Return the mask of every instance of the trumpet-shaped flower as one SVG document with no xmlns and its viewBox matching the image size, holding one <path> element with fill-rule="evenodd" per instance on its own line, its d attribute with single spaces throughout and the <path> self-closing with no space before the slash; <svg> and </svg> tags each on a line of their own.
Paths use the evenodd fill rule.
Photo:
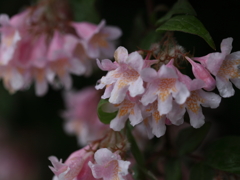
<svg viewBox="0 0 240 180">
<path fill-rule="evenodd" d="M 96 164 L 93 164 L 90 160 L 88 164 L 92 171 L 93 176 L 97 179 L 102 178 L 104 179 L 102 180 L 112 180 L 116 179 L 123 180 L 127 179 L 128 172 L 128 168 L 130 164 L 130 162 L 121 160 L 121 157 L 116 153 L 118 152 L 112 153 L 109 149 L 105 148 L 102 148 L 95 152 L 94 157 Z"/>
<path fill-rule="evenodd" d="M 178 104 L 183 104 L 186 100 L 187 98 L 190 94 L 186 86 L 178 80 L 178 77 L 174 69 L 171 68 L 164 65 L 162 65 L 158 72 L 155 70 L 151 68 L 147 68 L 143 70 L 142 69 L 141 76 L 145 82 L 149 82 L 147 86 L 146 91 L 143 95 L 141 101 L 145 107 L 147 104 L 152 103 L 156 100 L 158 101 L 158 111 L 162 113 L 160 114 L 165 114 L 169 113 L 172 109 L 172 103 L 173 97 Z"/>
<path fill-rule="evenodd" d="M 221 96 L 224 97 L 228 97 L 233 96 L 235 91 L 234 90 L 232 86 L 231 82 L 238 88 L 240 88 L 240 81 L 239 79 L 240 75 L 239 70 L 240 60 L 240 51 L 235 52 L 230 54 L 230 53 L 232 49 L 232 43 L 233 39 L 231 38 L 227 38 L 222 40 L 221 47 L 221 53 L 217 52 L 215 53 L 211 53 L 203 57 L 195 57 L 194 59 L 202 63 L 216 78 L 216 85 L 218 89 Z"/>
<path fill-rule="evenodd" d="M 112 105 L 114 106 L 117 111 L 118 108 L 118 113 L 116 117 L 112 120 L 109 127 L 116 131 L 120 131 L 125 125 L 126 120 L 127 122 L 128 117 L 130 121 L 132 126 L 134 126 L 142 122 L 143 118 L 142 116 L 141 109 L 142 106 L 139 100 L 140 97 L 131 98 L 128 94 L 127 96 L 124 100 L 124 101 L 119 104 Z"/>
<path fill-rule="evenodd" d="M 77 135 L 78 141 L 80 145 L 86 145 L 89 141 L 93 141 L 103 137 L 106 133 L 107 131 L 108 133 L 109 126 L 102 123 L 100 121 L 97 115 L 97 106 L 100 99 L 100 93 L 93 87 L 87 87 L 78 92 L 70 92 L 66 93 L 65 97 L 65 101 L 67 108 L 63 114 L 63 118 L 64 117 L 66 121 L 64 126 L 67 133 Z"/>
<path fill-rule="evenodd" d="M 192 69 L 194 76 L 198 79 L 200 79 L 205 82 L 205 84 L 203 88 L 208 91 L 212 91 L 215 87 L 216 83 L 215 79 L 214 79 L 206 68 L 205 68 L 200 64 L 196 63 L 189 58 L 190 57 L 185 57 L 191 64 L 192 65 Z"/>
<path fill-rule="evenodd" d="M 118 104 L 122 102 L 125 98 L 128 91 L 131 97 L 135 97 L 138 95 L 142 94 L 144 92 L 143 81 L 141 77 L 140 78 L 140 73 L 143 68 L 144 64 L 144 61 L 142 57 L 138 52 L 134 52 L 128 55 L 128 50 L 123 47 L 118 47 L 114 54 L 115 60 L 114 64 L 108 60 L 103 60 L 102 63 L 98 62 L 100 68 L 104 70 L 110 70 L 107 74 L 107 75 L 101 78 L 100 82 L 96 87 L 96 89 L 101 89 L 108 85 L 109 86 L 110 84 L 112 88 L 111 93 L 109 91 L 109 102 L 114 104 Z"/>
<path fill-rule="evenodd" d="M 151 133 L 157 137 L 160 137 L 164 135 L 166 130 L 165 119 L 166 121 L 166 115 L 161 114 L 158 109 L 158 104 L 157 100 L 147 106 L 145 109 L 145 113 L 149 114 L 147 118 L 144 119 L 144 123 L 148 132 L 148 136 L 151 137 Z M 151 131 L 151 132 L 148 131 L 152 130 Z"/>
<path fill-rule="evenodd" d="M 112 26 L 108 26 L 104 25 L 106 24 L 105 20 L 102 20 L 98 26 L 94 24 L 87 22 L 76 23 L 72 23 L 72 25 L 75 29 L 78 35 L 82 38 L 87 42 L 88 53 L 89 57 L 93 58 L 97 58 L 102 57 L 110 58 L 114 52 L 115 48 L 115 40 L 119 38 L 120 37 L 122 33 L 120 29 L 116 27 Z"/>
<path fill-rule="evenodd" d="M 90 150 L 90 146 L 87 146 L 71 154 L 64 164 L 63 162 L 62 164 L 62 160 L 58 160 L 55 156 L 50 156 L 49 159 L 51 162 L 53 166 L 54 167 L 49 166 L 49 167 L 53 172 L 55 175 L 55 177 L 53 177 L 53 180 L 78 180 L 85 179 L 92 180 L 96 179 L 92 176 L 91 170 L 88 166 L 88 162 L 92 160 L 93 160 L 93 154 L 95 154 L 91 151 Z"/>
</svg>

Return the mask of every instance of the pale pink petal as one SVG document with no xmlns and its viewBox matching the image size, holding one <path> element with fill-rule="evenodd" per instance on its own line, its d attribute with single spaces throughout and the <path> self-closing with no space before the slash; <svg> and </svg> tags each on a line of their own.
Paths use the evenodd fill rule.
<svg viewBox="0 0 240 180">
<path fill-rule="evenodd" d="M 100 51 L 99 47 L 94 44 L 89 44 L 87 51 L 88 56 L 92 58 L 96 58 L 100 57 Z"/>
<path fill-rule="evenodd" d="M 103 168 L 105 168 L 100 165 L 96 164 L 93 164 L 90 160 L 88 164 L 92 171 L 92 173 L 93 177 L 98 179 L 103 177 Z"/>
<path fill-rule="evenodd" d="M 161 97 L 158 97 L 158 111 L 162 113 L 160 114 L 165 114 L 169 113 L 172 109 L 172 97 L 173 96 L 169 95 L 165 98 L 165 101 L 163 101 L 159 98 Z"/>
<path fill-rule="evenodd" d="M 107 39 L 110 40 L 114 40 L 118 38 L 122 35 L 122 31 L 118 28 L 113 26 L 106 26 L 108 27 L 104 27 L 101 31 L 101 33 L 105 34 Z"/>
<path fill-rule="evenodd" d="M 179 104 L 183 104 L 190 95 L 190 93 L 186 86 L 182 83 L 177 81 L 175 84 L 177 91 L 178 92 L 172 92 L 172 96 L 174 97 L 176 102 Z"/>
<path fill-rule="evenodd" d="M 69 73 L 70 72 L 77 75 L 81 75 L 85 73 L 86 72 L 86 68 L 83 64 L 82 62 L 75 58 L 74 58 L 70 60 L 71 68 L 69 69 Z"/>
<path fill-rule="evenodd" d="M 121 63 L 126 63 L 126 61 L 128 57 L 128 53 L 127 49 L 121 46 L 119 46 L 114 53 L 114 58 L 116 62 Z"/>
<path fill-rule="evenodd" d="M 11 73 L 11 77 L 10 82 L 11 86 L 14 90 L 18 90 L 22 88 L 24 84 L 24 80 L 23 77 L 17 70 L 13 69 Z"/>
<path fill-rule="evenodd" d="M 36 95 L 38 96 L 42 96 L 47 92 L 48 88 L 48 84 L 47 84 L 46 80 L 41 81 L 43 82 L 37 82 L 35 83 L 35 87 Z"/>
<path fill-rule="evenodd" d="M 213 108 L 217 108 L 219 105 L 221 101 L 221 97 L 218 95 L 214 93 L 210 92 L 206 92 L 202 90 L 201 91 L 200 89 L 199 94 L 204 100 L 202 103 L 202 106 L 207 107 Z"/>
<path fill-rule="evenodd" d="M 0 23 L 2 26 L 7 25 L 9 24 L 9 20 L 10 20 L 8 15 L 6 14 L 1 14 L 0 17 Z"/>
<path fill-rule="evenodd" d="M 102 99 L 106 99 L 110 97 L 111 96 L 111 92 L 112 92 L 114 86 L 113 85 L 113 84 L 106 86 L 106 88 L 103 95 L 101 97 Z M 101 89 L 102 89 L 102 88 L 101 87 Z"/>
<path fill-rule="evenodd" d="M 97 29 L 97 25 L 87 22 L 82 22 L 80 23 L 71 23 L 71 24 L 75 29 L 78 35 L 82 38 L 88 40 L 95 34 Z"/>
<path fill-rule="evenodd" d="M 179 125 L 183 123 L 183 121 L 182 123 L 183 117 L 186 111 L 185 106 L 186 105 L 181 105 L 177 104 L 174 100 L 172 103 L 173 107 L 172 105 L 172 110 L 166 115 L 167 117 L 171 122 L 171 123 L 175 125 Z"/>
<path fill-rule="evenodd" d="M 231 82 L 239 89 L 240 89 L 240 79 L 236 78 L 232 79 L 231 78 Z"/>
<path fill-rule="evenodd" d="M 178 78 L 178 77 L 174 69 L 167 67 L 166 65 L 162 65 L 159 71 L 158 72 L 158 77 L 161 77 L 162 79 L 167 78 L 167 79 L 172 78 Z"/>
<path fill-rule="evenodd" d="M 154 84 L 152 85 L 147 87 L 147 91 L 143 94 L 141 101 L 141 103 L 145 106 L 149 104 L 149 103 L 153 103 L 157 98 L 156 94 L 155 96 L 156 89 L 154 85 Z"/>
<path fill-rule="evenodd" d="M 146 68 L 142 70 L 140 74 L 141 74 L 141 78 L 146 82 L 151 82 L 156 79 L 157 75 L 157 74 L 156 70 L 155 70 L 151 68 Z"/>
<path fill-rule="evenodd" d="M 226 80 L 224 80 L 224 79 L 217 76 L 216 77 L 216 85 L 220 95 L 225 98 L 228 97 L 230 97 L 234 95 L 235 91 L 232 86 L 232 83 L 230 81 Z"/>
<path fill-rule="evenodd" d="M 140 72 L 143 66 L 143 60 L 141 55 L 137 52 L 132 52 L 134 53 L 130 53 L 126 61 L 127 64 L 129 65 L 138 72 Z"/>
<path fill-rule="evenodd" d="M 102 148 L 102 149 L 97 150 L 94 155 L 94 158 L 97 164 L 102 165 L 104 165 L 116 158 L 117 160 L 118 158 L 118 156 L 110 151 L 110 150 L 106 148 Z"/>
<path fill-rule="evenodd" d="M 108 42 L 107 47 L 101 47 L 102 56 L 108 58 L 113 58 L 114 52 L 116 48 L 116 46 L 114 42 L 110 43 L 109 44 Z"/>
<path fill-rule="evenodd" d="M 136 97 L 138 95 L 143 94 L 145 89 L 144 89 L 143 85 L 143 81 L 141 77 L 138 78 L 138 79 L 131 84 L 130 84 L 129 88 L 130 96 L 132 97 Z"/>
<path fill-rule="evenodd" d="M 100 60 L 98 59 L 96 59 L 97 64 L 100 69 L 104 71 L 109 71 L 114 70 L 119 66 L 117 64 L 112 62 L 111 60 L 107 59 L 105 59 L 100 62 Z"/>
<path fill-rule="evenodd" d="M 120 173 L 121 176 L 126 176 L 128 174 L 128 170 L 130 163 L 129 161 L 118 160 L 118 165 L 121 172 Z"/>
<path fill-rule="evenodd" d="M 121 86 L 121 80 L 122 79 L 118 80 L 114 86 L 114 87 L 111 93 L 111 97 L 109 98 L 109 102 L 114 104 L 118 104 L 122 102 L 126 96 L 127 90 L 128 92 L 128 86 L 130 85 L 126 85 L 122 87 Z"/>
<path fill-rule="evenodd" d="M 165 118 L 166 118 L 165 116 L 161 116 L 161 118 L 157 121 L 153 119 L 149 122 L 151 122 L 152 132 L 155 136 L 159 138 L 160 137 L 164 135 L 166 131 Z"/>
<path fill-rule="evenodd" d="M 123 129 L 127 120 L 129 116 L 127 115 L 120 116 L 118 112 L 118 115 L 112 120 L 111 120 L 110 124 L 110 128 L 114 130 L 115 131 L 119 131 Z"/>
<path fill-rule="evenodd" d="M 142 112 L 141 114 L 141 110 L 136 104 L 134 107 L 134 111 L 133 115 L 130 111 L 129 119 L 131 123 L 132 126 L 134 126 L 142 122 L 143 121 Z"/>
<path fill-rule="evenodd" d="M 203 114 L 202 113 L 201 107 L 199 105 L 199 111 L 196 113 L 195 113 L 192 111 L 188 109 L 187 110 L 189 115 L 191 127 L 192 126 L 195 128 L 199 128 L 203 125 L 205 121 L 204 120 L 205 118 Z"/>
<path fill-rule="evenodd" d="M 215 80 L 211 75 L 208 70 L 204 68 L 201 64 L 196 63 L 189 58 L 187 56 L 186 59 L 190 62 L 192 66 L 192 70 L 195 77 L 204 81 L 205 83 L 204 89 L 208 91 L 210 91 L 214 89 L 216 84 Z"/>
<path fill-rule="evenodd" d="M 230 38 L 223 39 L 221 43 L 221 52 L 226 55 L 230 54 L 231 50 L 232 50 L 232 46 L 233 38 L 229 37 Z"/>
</svg>

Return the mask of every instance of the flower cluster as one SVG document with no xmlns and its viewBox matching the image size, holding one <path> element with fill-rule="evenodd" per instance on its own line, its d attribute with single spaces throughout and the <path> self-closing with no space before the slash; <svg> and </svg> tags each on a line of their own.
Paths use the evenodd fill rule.
<svg viewBox="0 0 240 180">
<path fill-rule="evenodd" d="M 119 139 L 119 133 L 113 132 L 103 138 L 93 142 L 92 143 L 77 151 L 72 153 L 66 161 L 62 164 L 62 160 L 58 160 L 55 156 L 50 156 L 49 159 L 54 167 L 49 167 L 55 175 L 52 180 L 78 180 L 85 179 L 92 180 L 97 179 L 110 180 L 115 179 L 128 180 L 132 180 L 132 176 L 128 171 L 130 163 L 131 162 L 122 160 L 121 153 L 125 154 L 127 150 L 125 142 L 122 138 Z M 115 149 L 117 147 L 120 149 Z M 123 136 L 120 134 L 121 137 Z"/>
<path fill-rule="evenodd" d="M 68 108 L 64 111 L 63 116 L 66 121 L 65 122 L 64 128 L 67 133 L 77 135 L 79 144 L 82 145 L 86 145 L 88 142 L 96 140 L 103 137 L 108 132 L 109 128 L 109 126 L 102 123 L 100 121 L 97 114 L 97 106 L 100 99 L 100 93 L 92 86 L 93 87 L 88 87 L 81 90 L 82 91 L 75 92 L 71 91 L 66 93 L 65 96 L 65 102 L 67 107 Z"/>
<path fill-rule="evenodd" d="M 68 90 L 72 85 L 70 74 L 83 75 L 87 76 L 91 74 L 95 61 L 92 60 L 98 57 L 110 58 L 114 51 L 115 47 L 115 40 L 121 36 L 121 29 L 111 26 L 106 26 L 104 20 L 97 25 L 87 22 L 73 22 L 66 11 L 66 4 L 61 1 L 56 3 L 52 1 L 43 1 L 37 5 L 29 8 L 19 14 L 15 15 L 11 19 L 6 15 L 0 15 L 0 30 L 1 34 L 0 53 L 0 76 L 3 80 L 5 86 L 11 93 L 29 87 L 32 82 L 35 82 L 36 95 L 42 95 L 46 93 L 48 88 L 48 83 L 58 87 L 62 85 Z"/>
<path fill-rule="evenodd" d="M 114 54 L 115 61 L 113 62 L 107 59 L 101 61 L 97 60 L 98 67 L 104 71 L 108 71 L 107 75 L 101 78 L 98 85 L 96 85 L 96 89 L 102 89 L 106 87 L 104 94 L 102 96 L 103 99 L 109 99 L 108 112 L 118 111 L 117 116 L 111 121 L 110 126 L 114 131 L 120 131 L 125 126 L 125 122 L 129 119 L 132 125 L 144 124 L 149 137 L 150 138 L 154 136 L 159 137 L 165 134 L 167 124 L 181 125 L 184 121 L 184 115 L 187 110 L 190 120 L 190 124 L 195 128 L 201 127 L 204 123 L 205 118 L 202 112 L 201 106 L 205 107 L 216 108 L 219 106 L 221 100 L 220 96 L 210 91 L 214 90 L 217 87 L 221 96 L 226 98 L 235 94 L 229 79 L 240 89 L 239 78 L 240 51 L 230 54 L 231 48 L 232 38 L 227 38 L 222 41 L 221 48 L 222 53 L 212 53 L 200 58 L 195 57 L 191 58 L 182 52 L 184 50 L 176 45 L 177 55 L 171 55 L 175 53 L 173 47 L 168 55 L 169 59 L 154 58 L 156 60 L 150 60 L 151 55 L 147 55 L 144 60 L 138 51 L 128 54 L 128 51 L 123 47 L 118 47 Z M 193 79 L 186 75 L 181 73 L 176 64 L 179 60 L 179 55 L 183 59 L 191 64 L 192 68 L 192 72 L 195 78 Z"/>
</svg>

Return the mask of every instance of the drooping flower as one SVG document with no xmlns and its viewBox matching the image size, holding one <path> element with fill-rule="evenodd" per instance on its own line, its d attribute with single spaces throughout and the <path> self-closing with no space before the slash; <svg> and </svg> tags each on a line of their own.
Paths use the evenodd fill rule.
<svg viewBox="0 0 240 180">
<path fill-rule="evenodd" d="M 158 111 L 162 113 L 160 114 L 165 114 L 169 113 L 172 109 L 172 103 L 173 97 L 178 104 L 183 104 L 186 100 L 187 98 L 190 94 L 186 86 L 178 80 L 178 77 L 175 71 L 171 68 L 166 66 L 167 65 L 162 65 L 158 72 L 155 70 L 151 68 L 147 68 L 143 70 L 142 69 L 141 76 L 144 81 L 148 83 L 147 86 L 146 91 L 143 95 L 141 101 L 143 104 L 145 106 L 157 100 L 158 104 Z"/>
<path fill-rule="evenodd" d="M 87 44 L 88 53 L 89 57 L 94 58 L 98 58 L 103 57 L 108 58 L 112 57 L 113 54 L 115 49 L 115 41 L 120 37 L 122 33 L 120 29 L 113 26 L 108 26 L 104 25 L 106 24 L 105 20 L 102 20 L 98 26 L 94 24 L 87 22 L 76 23 L 72 23 L 72 25 L 75 29 L 79 36 L 85 40 Z"/>
<path fill-rule="evenodd" d="M 212 91 L 215 87 L 216 83 L 215 79 L 213 78 L 207 69 L 200 64 L 198 63 L 196 63 L 188 57 L 186 56 L 185 58 L 190 62 L 192 66 L 192 70 L 194 75 L 197 79 L 200 79 L 205 82 L 205 84 L 203 88 L 208 91 Z"/>
<path fill-rule="evenodd" d="M 53 172 L 55 175 L 52 180 L 79 180 L 84 179 L 93 180 L 95 179 L 92 175 L 91 169 L 88 166 L 88 162 L 93 160 L 93 154 L 94 154 L 89 145 L 71 154 L 65 162 L 66 163 L 62 163 L 62 160 L 58 160 L 55 156 L 50 156 L 49 159 L 54 167 L 49 166 L 49 167 Z"/>
<path fill-rule="evenodd" d="M 102 148 L 95 152 L 94 157 L 96 164 L 93 164 L 90 160 L 88 164 L 92 171 L 93 176 L 98 179 L 101 178 L 103 178 L 103 180 L 110 180 L 119 179 L 123 180 L 127 178 L 128 172 L 128 168 L 130 164 L 130 162 L 128 161 L 123 161 L 120 156 L 117 152 L 113 153 L 108 149 L 106 148 Z"/>
<path fill-rule="evenodd" d="M 72 86 L 70 74 L 83 75 L 89 76 L 92 72 L 95 61 L 91 55 L 95 53 L 94 58 L 101 52 L 103 58 L 109 57 L 114 51 L 115 45 L 114 41 L 121 35 L 121 30 L 116 27 L 105 27 L 105 20 L 99 26 L 85 22 L 81 23 L 72 22 L 71 18 L 69 15 L 67 1 L 56 2 L 54 1 L 45 1 L 32 7 L 30 7 L 21 13 L 14 16 L 10 19 L 7 15 L 0 15 L 1 34 L 0 55 L 0 67 L 1 71 L 0 75 L 4 82 L 5 87 L 11 92 L 25 89 L 29 87 L 33 81 L 36 83 L 35 89 L 37 95 L 42 96 L 48 91 L 48 83 L 58 88 L 64 86 L 67 90 Z M 96 27 L 92 29 L 89 36 L 86 32 L 89 26 Z M 107 46 L 103 47 L 102 43 L 106 41 Z M 81 28 L 77 28 L 80 23 Z M 99 52 L 97 55 L 95 52 Z"/>
<path fill-rule="evenodd" d="M 99 66 L 103 70 L 109 70 L 109 71 L 106 76 L 102 77 L 100 81 L 99 85 L 96 86 L 96 89 L 101 89 L 108 85 L 112 87 L 111 94 L 109 91 L 109 97 L 105 98 L 109 98 L 109 102 L 114 104 L 118 104 L 121 103 L 125 98 L 128 91 L 131 97 L 135 97 L 138 95 L 142 94 L 144 92 L 143 81 L 141 77 L 140 78 L 140 73 L 144 66 L 144 61 L 142 57 L 138 52 L 134 52 L 128 55 L 128 50 L 123 47 L 118 47 L 114 54 L 115 62 L 113 63 L 108 60 L 103 60 L 102 63 L 98 62 Z"/>
<path fill-rule="evenodd" d="M 240 88 L 240 81 L 239 79 L 240 75 L 239 71 L 240 59 L 240 51 L 235 52 L 231 53 L 232 47 L 232 43 L 233 39 L 231 38 L 227 38 L 222 40 L 221 47 L 221 53 L 217 52 L 215 53 L 211 53 L 203 57 L 195 57 L 194 59 L 200 62 L 201 63 L 215 76 L 216 80 L 216 85 L 218 89 L 221 96 L 224 97 L 229 97 L 233 96 L 235 91 L 234 90 L 232 86 L 231 82 L 238 88 Z"/>
<path fill-rule="evenodd" d="M 79 144 L 82 145 L 86 145 L 89 141 L 93 141 L 101 138 L 108 132 L 109 128 L 109 126 L 102 123 L 100 121 L 97 114 L 97 106 L 100 99 L 100 93 L 93 87 L 87 87 L 78 92 L 67 92 L 65 96 L 65 101 L 67 108 L 63 114 L 63 118 L 64 117 L 66 121 L 64 126 L 67 133 L 76 135 L 78 139 Z"/>
<path fill-rule="evenodd" d="M 111 128 L 116 131 L 119 131 L 124 128 L 127 119 L 129 119 L 132 126 L 134 126 L 142 122 L 143 119 L 141 111 L 142 106 L 139 100 L 141 98 L 139 97 L 131 98 L 128 94 L 125 99 L 119 104 L 117 104 L 113 105 L 118 112 L 117 116 L 112 120 L 111 119 L 110 128 Z"/>
</svg>

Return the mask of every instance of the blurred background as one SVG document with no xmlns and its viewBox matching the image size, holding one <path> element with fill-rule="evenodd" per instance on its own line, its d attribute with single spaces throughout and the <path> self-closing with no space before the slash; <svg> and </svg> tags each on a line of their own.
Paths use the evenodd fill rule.
<svg viewBox="0 0 240 180">
<path fill-rule="evenodd" d="M 11 95 L 3 86 L 0 81 L 0 180 L 8 180 L 10 176 L 12 180 L 43 180 L 52 179 L 53 174 L 48 167 L 51 162 L 47 160 L 50 155 L 54 155 L 64 160 L 74 151 L 80 148 L 77 144 L 77 137 L 69 136 L 63 131 L 63 120 L 60 115 L 65 108 L 64 102 L 62 96 L 64 91 L 50 89 L 46 95 L 42 97 L 36 97 L 33 86 L 29 90 L 17 92 Z M 95 0 L 94 7 L 98 18 L 89 15 L 86 20 L 98 23 L 100 19 L 106 19 L 107 24 L 120 27 L 123 31 L 123 35 L 120 40 L 119 45 L 125 46 L 130 52 L 142 47 L 140 47 L 142 37 L 155 28 L 151 20 L 151 11 L 158 11 L 158 16 L 164 15 L 167 10 L 172 6 L 175 1 L 171 0 L 103 0 Z M 233 37 L 233 51 L 240 50 L 240 33 L 239 13 L 240 1 L 236 0 L 221 1 L 207 0 L 196 1 L 190 0 L 190 2 L 197 13 L 197 16 L 210 33 L 216 45 L 217 51 L 220 51 L 220 44 L 223 38 Z M 211 131 L 217 132 L 216 138 L 225 135 L 240 135 L 240 90 L 236 90 L 235 96 L 229 98 L 223 99 L 219 108 L 215 109 L 204 109 L 206 120 L 210 120 L 213 124 Z M 199 37 L 179 32 L 175 32 L 175 36 L 178 43 L 197 56 L 203 56 L 213 51 L 204 40 Z M 31 5 L 35 2 L 28 0 L 0 0 L 0 14 L 4 13 L 11 16 Z M 74 89 L 79 90 L 86 86 L 95 84 L 97 80 L 101 78 L 103 72 L 97 71 L 89 78 L 73 76 L 74 82 Z M 73 10 L 77 20 L 77 15 L 83 13 L 80 8 L 74 6 Z M 72 4 L 81 4 L 82 0 L 70 0 Z"/>
</svg>

